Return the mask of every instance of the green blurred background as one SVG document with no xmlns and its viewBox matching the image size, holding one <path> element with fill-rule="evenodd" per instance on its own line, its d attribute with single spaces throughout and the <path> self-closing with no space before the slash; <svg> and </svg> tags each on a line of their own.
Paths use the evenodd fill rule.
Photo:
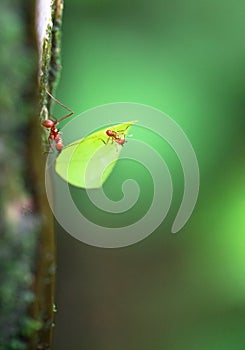
<svg viewBox="0 0 245 350">
<path fill-rule="evenodd" d="M 245 312 L 245 234 L 244 203 L 245 193 L 243 155 L 244 151 L 245 44 L 244 1 L 197 1 L 166 0 L 114 2 L 110 0 L 67 0 L 65 4 L 62 59 L 63 70 L 56 96 L 77 114 L 89 108 L 109 102 L 126 101 L 147 104 L 160 109 L 171 116 L 183 129 L 192 143 L 199 162 L 201 177 L 201 184 L 198 202 L 194 212 L 186 226 L 176 236 L 169 233 L 176 210 L 172 209 L 168 219 L 149 237 L 136 245 L 119 249 L 102 249 L 88 246 L 76 240 L 59 228 L 57 234 L 58 252 L 57 311 L 53 350 L 134 350 L 138 349 L 239 350 L 245 348 L 244 324 Z M 181 169 L 173 152 L 168 157 L 175 187 L 174 200 L 178 205 L 183 189 Z M 114 179 L 124 173 L 124 166 L 119 164 L 113 175 Z M 151 196 L 152 185 L 142 189 Z M 109 223 L 114 218 L 106 217 Z"/>
</svg>

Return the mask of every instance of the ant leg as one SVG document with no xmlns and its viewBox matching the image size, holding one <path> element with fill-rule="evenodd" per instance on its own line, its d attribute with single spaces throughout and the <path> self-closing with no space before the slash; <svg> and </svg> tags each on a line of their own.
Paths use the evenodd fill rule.
<svg viewBox="0 0 245 350">
<path fill-rule="evenodd" d="M 113 139 L 114 138 L 108 137 L 106 142 L 104 139 L 100 138 L 100 139 L 106 146 L 109 142 L 111 138 L 113 144 L 113 141 L 114 143 Z"/>
<path fill-rule="evenodd" d="M 112 137 L 108 137 L 106 142 L 103 143 L 108 144 L 111 138 Z"/>
<path fill-rule="evenodd" d="M 107 144 L 107 142 L 106 142 L 101 138 L 99 139 L 105 144 Z"/>
<path fill-rule="evenodd" d="M 125 131 L 132 125 L 128 125 L 125 129 L 121 130 L 118 130 L 117 133 L 122 133 L 124 137 L 125 133 Z"/>
<path fill-rule="evenodd" d="M 49 150 L 45 152 L 43 153 L 45 154 L 53 154 L 54 153 L 54 149 L 52 144 L 50 140 L 50 136 L 48 139 L 48 144 Z"/>
</svg>

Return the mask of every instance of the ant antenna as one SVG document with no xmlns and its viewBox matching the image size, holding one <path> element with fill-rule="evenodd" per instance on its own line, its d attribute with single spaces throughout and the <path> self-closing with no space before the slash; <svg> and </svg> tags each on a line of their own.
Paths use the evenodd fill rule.
<svg viewBox="0 0 245 350">
<path fill-rule="evenodd" d="M 58 104 L 64 108 L 69 112 L 70 112 L 69 114 L 59 119 L 59 121 L 61 121 L 73 115 L 74 113 L 71 109 L 62 103 L 57 99 L 46 89 L 47 94 Z"/>
</svg>

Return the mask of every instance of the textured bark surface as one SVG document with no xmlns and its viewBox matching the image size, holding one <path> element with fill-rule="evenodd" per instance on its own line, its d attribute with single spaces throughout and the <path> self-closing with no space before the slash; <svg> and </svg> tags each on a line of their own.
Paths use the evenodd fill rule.
<svg viewBox="0 0 245 350">
<path fill-rule="evenodd" d="M 43 110 L 47 116 L 49 109 L 49 102 L 44 89 L 52 90 L 59 68 L 59 37 L 62 8 L 60 1 L 54 2 L 53 15 L 55 26 L 49 28 L 51 35 L 45 44 L 49 52 L 44 50 L 42 62 L 45 66 L 40 81 L 40 95 L 38 84 L 38 59 L 35 26 L 35 3 L 29 0 L 11 1 L 4 0 L 1 4 L 0 19 L 0 43 L 1 47 L 0 64 L 1 77 L 0 84 L 0 106 L 1 112 L 0 135 L 0 274 L 0 349 L 20 350 L 29 349 L 50 349 L 54 317 L 54 300 L 55 246 L 52 215 L 46 197 L 44 176 L 45 156 L 41 146 L 42 132 L 39 115 L 43 116 Z"/>
</svg>

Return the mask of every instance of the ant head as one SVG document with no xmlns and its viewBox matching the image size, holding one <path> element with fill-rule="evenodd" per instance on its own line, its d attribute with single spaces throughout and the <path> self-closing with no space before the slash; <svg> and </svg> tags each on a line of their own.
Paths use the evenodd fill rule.
<svg viewBox="0 0 245 350">
<path fill-rule="evenodd" d="M 108 135 L 109 137 L 114 135 L 114 132 L 110 130 L 106 130 L 107 137 Z"/>
<path fill-rule="evenodd" d="M 109 129 L 106 131 L 107 136 L 115 138 L 118 136 L 117 132 Z"/>
<path fill-rule="evenodd" d="M 57 123 L 51 120 L 47 119 L 48 120 L 44 120 L 42 123 L 42 126 L 46 127 L 44 128 L 51 128 L 52 127 Z"/>
</svg>

